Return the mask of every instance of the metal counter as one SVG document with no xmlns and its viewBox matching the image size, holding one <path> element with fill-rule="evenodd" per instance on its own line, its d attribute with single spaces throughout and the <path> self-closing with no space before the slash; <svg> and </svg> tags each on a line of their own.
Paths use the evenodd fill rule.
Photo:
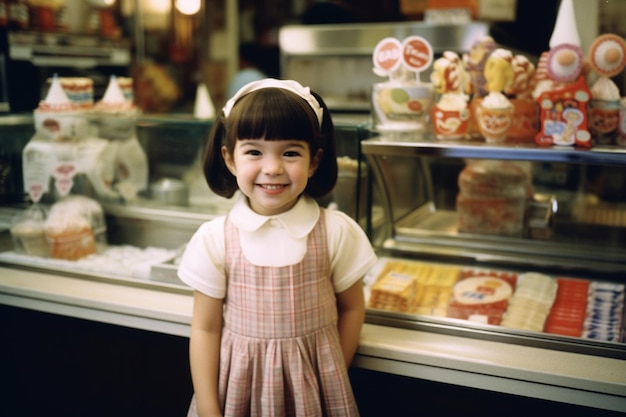
<svg viewBox="0 0 626 417">
<path fill-rule="evenodd" d="M 615 359 L 472 339 L 420 331 L 365 324 L 354 365 L 361 368 L 428 380 L 608 410 L 626 411 L 626 361 Z M 144 288 L 67 276 L 63 274 L 39 272 L 0 265 L 0 303 L 6 305 L 133 328 L 186 337 L 189 335 L 193 299 L 190 290 L 187 294 L 162 289 Z"/>
</svg>

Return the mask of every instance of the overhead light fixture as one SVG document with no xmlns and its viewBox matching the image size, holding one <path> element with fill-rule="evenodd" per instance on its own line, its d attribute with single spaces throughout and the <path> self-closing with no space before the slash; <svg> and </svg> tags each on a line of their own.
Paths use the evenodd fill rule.
<svg viewBox="0 0 626 417">
<path fill-rule="evenodd" d="M 201 7 L 201 0 L 176 0 L 175 5 L 176 9 L 183 14 L 188 15 L 192 15 L 197 14 Z"/>
</svg>

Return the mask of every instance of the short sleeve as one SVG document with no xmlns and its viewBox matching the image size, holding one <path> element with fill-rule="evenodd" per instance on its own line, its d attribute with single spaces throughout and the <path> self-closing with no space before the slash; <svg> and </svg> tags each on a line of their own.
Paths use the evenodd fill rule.
<svg viewBox="0 0 626 417">
<path fill-rule="evenodd" d="M 225 254 L 224 231 L 224 217 L 220 217 L 202 224 L 194 234 L 187 245 L 179 266 L 178 275 L 183 282 L 196 290 L 214 298 L 224 299 L 226 292 L 226 280 L 224 264 Z"/>
<path fill-rule="evenodd" d="M 338 293 L 346 290 L 365 275 L 376 263 L 377 257 L 368 238 L 362 228 L 351 218 L 343 212 L 335 210 L 325 210 L 328 240 L 334 289 Z"/>
</svg>

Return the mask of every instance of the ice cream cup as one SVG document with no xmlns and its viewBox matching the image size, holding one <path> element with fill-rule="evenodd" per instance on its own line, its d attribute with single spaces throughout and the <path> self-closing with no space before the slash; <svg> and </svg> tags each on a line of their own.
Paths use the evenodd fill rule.
<svg viewBox="0 0 626 417">
<path fill-rule="evenodd" d="M 466 107 L 460 110 L 451 110 L 443 109 L 436 105 L 433 109 L 432 116 L 433 125 L 436 136 L 439 139 L 462 139 L 466 137 L 468 132 L 470 116 L 470 110 Z"/>
<path fill-rule="evenodd" d="M 514 107 L 514 113 L 512 123 L 508 133 L 508 137 L 516 139 L 519 141 L 530 142 L 534 143 L 535 139 L 535 135 L 539 132 L 540 119 L 539 114 L 539 109 L 538 105 L 535 101 L 523 99 L 510 99 L 510 100 Z"/>
<path fill-rule="evenodd" d="M 424 130 L 428 127 L 430 114 L 433 103 L 433 88 L 431 84 L 425 83 L 419 83 L 413 84 L 396 82 L 374 83 L 372 90 L 372 111 L 376 128 L 382 131 L 417 131 Z"/>
<path fill-rule="evenodd" d="M 500 143 L 505 141 L 513 121 L 514 110 L 513 106 L 498 108 L 490 108 L 482 105 L 477 108 L 477 120 L 480 131 L 487 143 Z"/>
<path fill-rule="evenodd" d="M 620 100 L 610 100 L 592 99 L 588 105 L 588 113 L 589 119 L 588 126 L 593 140 L 595 144 L 612 145 L 616 144 L 617 140 L 620 116 Z"/>
</svg>

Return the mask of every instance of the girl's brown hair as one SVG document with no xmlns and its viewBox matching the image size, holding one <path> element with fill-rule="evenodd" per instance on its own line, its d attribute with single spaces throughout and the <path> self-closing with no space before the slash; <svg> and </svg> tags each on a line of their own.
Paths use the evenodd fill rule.
<svg viewBox="0 0 626 417">
<path fill-rule="evenodd" d="M 322 154 L 318 167 L 306 186 L 304 193 L 314 198 L 320 198 L 329 193 L 335 186 L 338 172 L 334 128 L 328 109 L 320 96 L 315 93 L 311 93 L 323 109 L 323 116 L 321 125 L 309 104 L 302 98 L 293 92 L 280 88 L 269 87 L 250 92 L 238 100 L 227 118 L 220 112 L 209 135 L 203 158 L 203 169 L 206 180 L 211 190 L 218 195 L 228 198 L 232 197 L 238 188 L 236 179 L 228 169 L 222 156 L 221 149 L 224 145 L 231 155 L 234 151 L 236 140 L 241 139 L 278 140 L 290 139 L 303 140 L 309 144 L 312 159 L 321 148 Z"/>
</svg>

